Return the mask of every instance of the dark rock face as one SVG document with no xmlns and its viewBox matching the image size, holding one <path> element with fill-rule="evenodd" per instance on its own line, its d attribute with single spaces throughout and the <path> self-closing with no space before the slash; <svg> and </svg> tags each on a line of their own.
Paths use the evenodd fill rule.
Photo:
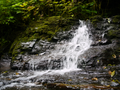
<svg viewBox="0 0 120 90">
<path fill-rule="evenodd" d="M 64 40 L 68 40 L 72 38 L 73 38 L 73 32 L 75 31 L 71 30 L 69 31 L 65 31 L 56 33 L 56 36 L 53 37 L 53 40 L 60 41 Z M 75 28 L 74 26 L 73 29 Z"/>
<path fill-rule="evenodd" d="M 53 43 L 46 41 L 40 40 L 37 42 L 36 43 L 32 48 L 32 50 L 28 53 L 31 54 L 36 54 L 45 52 L 45 51 L 50 49 L 54 49 L 54 47 L 55 43 Z"/>
<path fill-rule="evenodd" d="M 98 64 L 97 60 L 99 60 L 99 65 L 106 65 L 110 64 L 114 65 L 113 64 L 117 65 L 120 64 L 119 57 L 119 46 L 120 40 L 119 42 L 120 36 L 119 31 L 120 27 L 119 27 L 118 23 L 113 24 L 114 19 L 116 19 L 117 18 L 118 20 L 118 16 L 114 16 L 116 17 L 112 17 L 112 21 L 107 21 L 107 19 L 103 19 L 103 20 L 97 17 L 95 17 L 95 21 L 96 21 L 98 22 L 94 22 L 94 21 L 93 17 L 91 21 L 92 22 L 95 24 L 92 25 L 96 25 L 95 28 L 92 29 L 91 32 L 93 36 L 92 39 L 93 39 L 93 43 L 91 48 L 89 52 L 89 49 L 86 53 L 88 52 L 90 53 L 90 56 L 88 55 L 89 58 L 86 63 L 89 65 L 89 64 L 93 66 L 98 66 Z M 111 20 L 110 17 L 109 20 Z"/>
<path fill-rule="evenodd" d="M 9 53 L 7 53 L 3 54 L 3 55 L 0 59 L 0 71 L 9 70 L 10 70 L 11 57 L 7 54 Z"/>
<path fill-rule="evenodd" d="M 36 67 L 33 69 L 38 70 L 49 70 L 47 69 L 55 70 L 62 69 L 62 65 L 63 63 L 62 59 L 57 59 L 59 60 L 53 60 L 49 61 L 47 60 L 39 62 L 41 63 L 36 64 Z"/>
</svg>

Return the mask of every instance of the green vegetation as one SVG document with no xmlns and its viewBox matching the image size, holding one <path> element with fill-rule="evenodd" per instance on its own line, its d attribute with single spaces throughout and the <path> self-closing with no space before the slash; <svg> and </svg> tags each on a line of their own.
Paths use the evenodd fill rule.
<svg viewBox="0 0 120 90">
<path fill-rule="evenodd" d="M 96 3 L 95 2 L 91 2 L 87 3 L 78 2 L 74 3 L 73 1 L 67 1 L 66 3 L 66 0 L 57 1 L 55 0 L 54 1 L 50 0 L 1 0 L 0 3 L 0 16 L 1 16 L 0 20 L 0 24 L 6 24 L 13 23 L 17 21 L 21 21 L 21 20 L 25 22 L 30 20 L 34 20 L 37 17 L 54 16 L 52 15 L 57 16 L 68 16 L 75 17 L 79 15 L 85 15 L 87 16 L 94 13 L 98 13 L 94 10 L 92 10 L 92 6 Z"/>
</svg>

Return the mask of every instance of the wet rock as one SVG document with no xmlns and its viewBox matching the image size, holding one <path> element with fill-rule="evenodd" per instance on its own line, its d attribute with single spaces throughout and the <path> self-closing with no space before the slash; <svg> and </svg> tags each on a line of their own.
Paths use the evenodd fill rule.
<svg viewBox="0 0 120 90">
<path fill-rule="evenodd" d="M 37 42 L 36 43 L 32 49 L 32 51 L 28 53 L 33 54 L 35 54 L 42 53 L 48 50 L 53 49 L 54 49 L 54 45 L 56 44 L 51 42 L 40 40 Z"/>
<path fill-rule="evenodd" d="M 9 53 L 4 53 L 0 59 L 0 71 L 9 70 L 10 69 L 11 57 L 7 54 Z"/>
<path fill-rule="evenodd" d="M 64 40 L 68 40 L 72 38 L 73 36 L 73 32 L 75 31 L 71 30 L 69 31 L 65 31 L 56 33 L 56 34 L 53 38 L 54 40 L 59 41 Z"/>
<path fill-rule="evenodd" d="M 30 68 L 30 64 L 26 62 L 14 61 L 11 66 L 11 69 L 16 70 L 29 70 Z"/>
<path fill-rule="evenodd" d="M 120 23 L 120 15 L 115 15 L 117 16 L 113 16 L 111 22 L 111 23 L 118 24 Z"/>
<path fill-rule="evenodd" d="M 95 23 L 103 20 L 102 16 L 98 15 L 91 17 L 90 20 Z"/>
<path fill-rule="evenodd" d="M 16 70 L 21 70 L 21 69 L 23 66 L 25 64 L 18 61 L 17 61 L 13 63 L 12 64 L 11 69 Z"/>
<path fill-rule="evenodd" d="M 0 86 L 3 86 L 3 82 L 0 82 Z"/>
<path fill-rule="evenodd" d="M 115 39 L 113 38 L 118 39 L 120 38 L 120 30 L 109 30 L 107 35 L 105 36 L 111 39 Z"/>
<path fill-rule="evenodd" d="M 35 70 L 48 70 L 48 60 L 47 60 L 40 62 L 40 63 L 35 65 Z"/>
<path fill-rule="evenodd" d="M 120 83 L 113 82 L 112 81 L 110 85 L 115 87 L 116 86 L 120 85 L 118 84 Z"/>
<path fill-rule="evenodd" d="M 90 18 L 91 21 L 95 29 L 96 28 L 98 30 L 103 30 L 103 19 L 100 15 L 96 15 L 96 16 Z"/>
<path fill-rule="evenodd" d="M 63 67 L 63 61 L 60 59 L 56 60 L 52 60 L 50 61 L 50 65 L 51 69 L 58 70 L 58 69 L 62 69 Z M 52 67 L 51 68 L 51 66 L 52 66 Z"/>
<path fill-rule="evenodd" d="M 26 42 L 22 42 L 21 45 L 21 50 L 31 50 L 34 45 L 36 41 L 37 40 L 32 40 L 34 41 Z"/>
<path fill-rule="evenodd" d="M 57 59 L 53 60 L 55 59 L 49 60 L 45 60 L 40 62 L 34 65 L 36 66 L 34 66 L 35 68 L 33 69 L 38 70 L 49 70 L 47 69 L 56 70 L 64 68 L 63 67 L 63 59 L 61 58 L 59 59 Z"/>
</svg>

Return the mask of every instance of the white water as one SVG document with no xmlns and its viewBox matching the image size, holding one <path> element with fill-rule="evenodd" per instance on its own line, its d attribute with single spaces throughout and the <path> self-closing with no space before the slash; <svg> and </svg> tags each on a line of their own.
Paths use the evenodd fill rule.
<svg viewBox="0 0 120 90">
<path fill-rule="evenodd" d="M 41 59 L 41 61 L 48 60 L 50 61 L 55 59 L 57 58 L 61 58 L 60 57 L 64 58 L 63 63 L 63 67 L 62 69 L 67 71 L 72 70 L 78 69 L 77 68 L 78 59 L 80 63 L 81 60 L 82 61 L 80 57 L 79 56 L 85 52 L 85 51 L 89 49 L 92 42 L 93 41 L 89 38 L 89 34 L 88 31 L 89 31 L 87 27 L 83 21 L 80 21 L 80 24 L 77 30 L 75 30 L 74 36 L 71 40 L 67 41 L 62 41 L 62 43 L 60 43 L 56 44 L 55 49 L 50 51 L 49 54 L 46 55 L 45 53 L 45 55 L 39 54 L 39 56 L 34 56 L 33 60 L 30 61 L 30 63 L 34 65 L 36 62 L 36 64 L 40 62 Z M 50 66 L 49 69 L 51 69 Z"/>
</svg>

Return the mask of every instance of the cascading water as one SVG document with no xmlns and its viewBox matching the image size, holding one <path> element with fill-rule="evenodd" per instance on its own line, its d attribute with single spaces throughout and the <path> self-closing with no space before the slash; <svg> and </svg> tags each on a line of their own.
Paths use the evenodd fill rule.
<svg viewBox="0 0 120 90">
<path fill-rule="evenodd" d="M 61 44 L 62 43 L 59 43 L 55 45 L 55 49 L 54 50 L 50 50 L 48 54 L 44 54 L 44 56 L 42 53 L 37 56 L 34 55 L 29 62 L 34 67 L 36 66 L 34 65 L 42 61 L 47 60 L 48 60 L 49 63 L 51 60 L 55 60 L 60 57 L 61 58 L 62 58 L 61 66 L 63 66 L 59 69 L 55 70 L 51 70 L 52 65 L 49 65 L 48 70 L 44 71 L 45 70 L 41 71 L 37 71 L 23 72 L 19 72 L 18 71 L 19 75 L 15 74 L 10 75 L 9 73 L 9 78 L 14 78 L 12 79 L 11 80 L 10 85 L 4 86 L 1 88 L 0 89 L 5 89 L 7 87 L 13 87 L 15 85 L 22 85 L 26 86 L 33 85 L 33 86 L 36 84 L 29 84 L 32 83 L 30 79 L 33 78 L 39 77 L 39 78 L 45 75 L 54 74 L 62 74 L 66 72 L 68 72 L 72 70 L 74 71 L 75 70 L 81 70 L 77 68 L 78 61 L 80 62 L 81 60 L 80 55 L 81 55 L 88 49 L 89 49 L 92 42 L 92 41 L 89 37 L 89 31 L 87 27 L 83 21 L 80 21 L 80 24 L 77 30 L 76 29 L 74 35 L 73 33 L 73 37 L 72 39 Z M 27 84 L 24 84 L 24 82 L 27 82 Z M 2 75 L 1 76 L 2 78 Z"/>
<path fill-rule="evenodd" d="M 79 20 L 80 24 L 77 30 L 76 29 L 74 35 L 73 33 L 73 37 L 72 39 L 61 44 L 62 43 L 58 44 L 60 43 L 56 44 L 56 45 L 54 50 L 49 51 L 49 54 L 45 55 L 47 54 L 43 55 L 40 55 L 34 58 L 32 58 L 34 59 L 30 61 L 31 64 L 35 66 L 35 64 L 39 63 L 41 61 L 49 60 L 50 63 L 51 60 L 55 60 L 60 57 L 61 59 L 62 57 L 62 61 L 61 66 L 63 66 L 59 69 L 73 70 L 77 69 L 78 59 L 80 63 L 81 58 L 79 56 L 84 53 L 88 48 L 89 50 L 92 41 L 89 37 L 88 29 L 84 22 L 80 20 L 80 22 Z M 49 65 L 48 69 L 50 70 L 52 66 L 53 65 Z"/>
</svg>

